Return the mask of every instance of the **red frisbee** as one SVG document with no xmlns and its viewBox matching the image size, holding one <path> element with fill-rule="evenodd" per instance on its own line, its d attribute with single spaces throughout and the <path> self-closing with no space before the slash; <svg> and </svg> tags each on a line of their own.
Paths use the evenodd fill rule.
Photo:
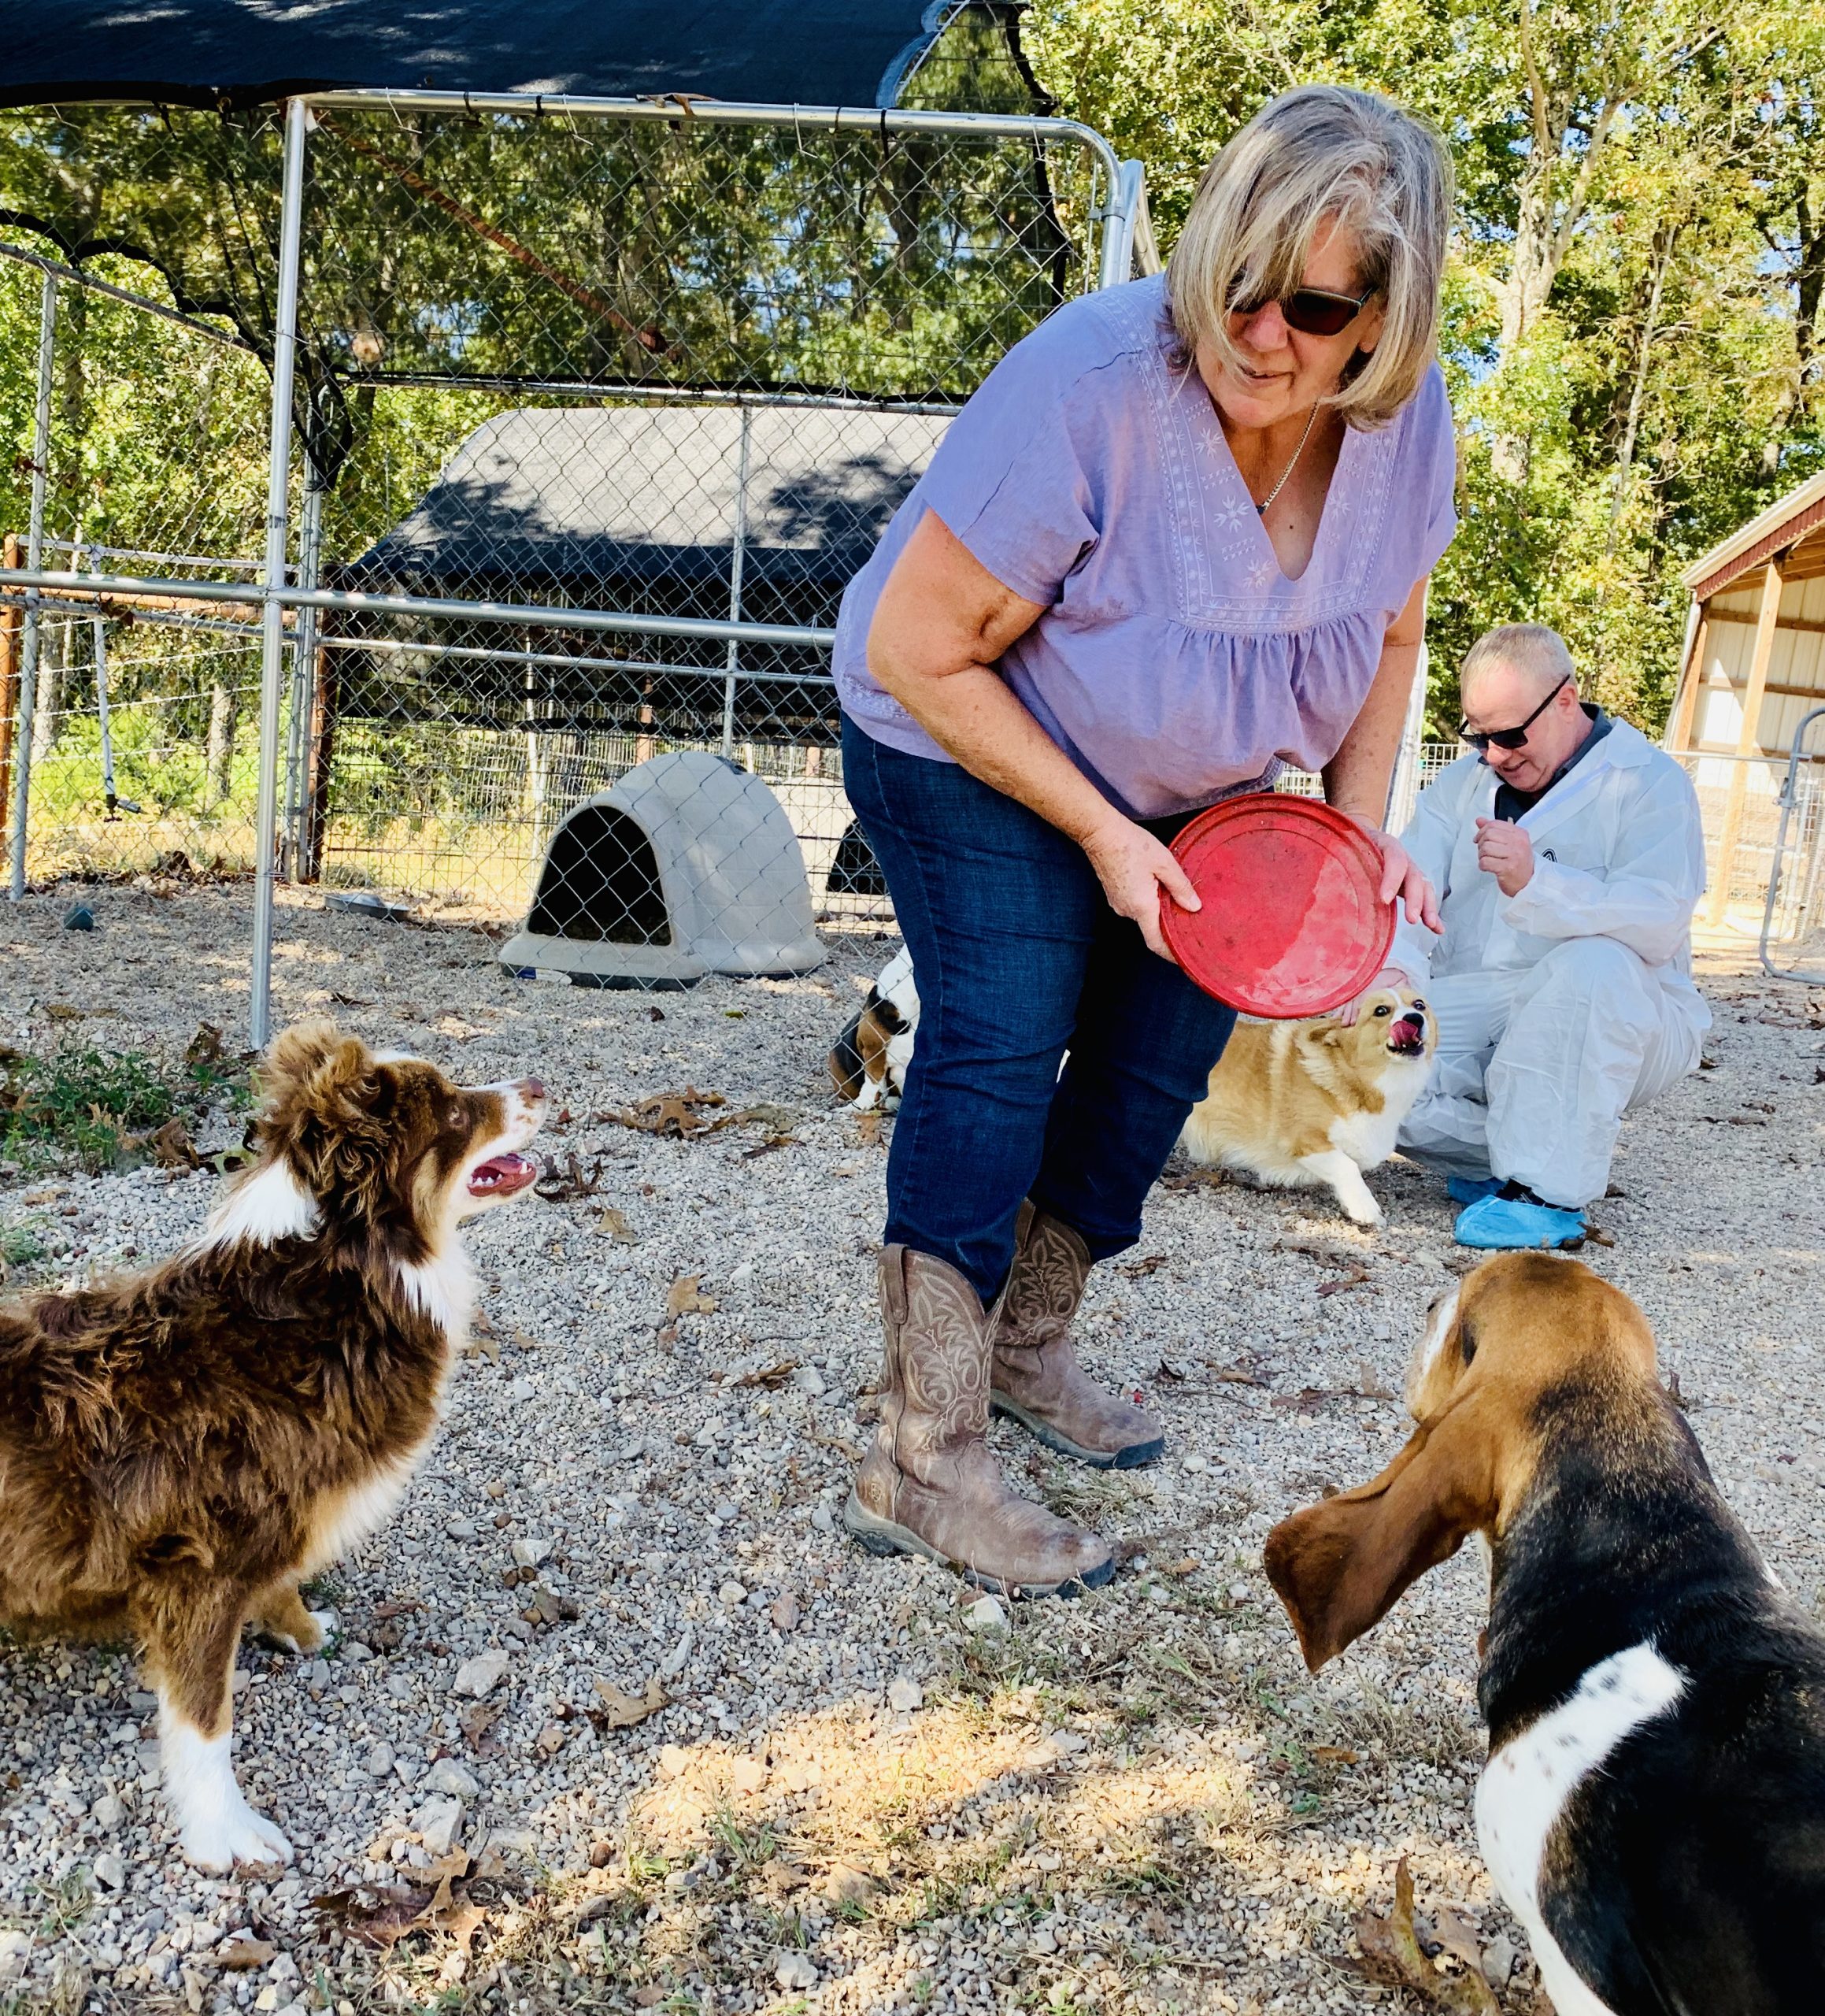
<svg viewBox="0 0 1825 2016">
<path fill-rule="evenodd" d="M 1179 964 L 1204 991 L 1249 1015 L 1282 1021 L 1323 1015 L 1360 994 L 1385 965 L 1395 925 L 1394 905 L 1378 899 L 1383 862 L 1379 851 L 1355 822 L 1322 802 L 1265 791 L 1232 798 L 1207 810 L 1179 831 L 1172 848 L 1202 900 L 1201 910 L 1186 911 L 1161 891 L 1162 932 Z"/>
</svg>

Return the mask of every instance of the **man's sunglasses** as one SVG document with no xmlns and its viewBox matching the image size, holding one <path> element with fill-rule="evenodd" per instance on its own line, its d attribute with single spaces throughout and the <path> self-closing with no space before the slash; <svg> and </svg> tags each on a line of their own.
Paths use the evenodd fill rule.
<svg viewBox="0 0 1825 2016">
<path fill-rule="evenodd" d="M 1562 678 L 1523 722 L 1512 728 L 1489 732 L 1472 732 L 1461 721 L 1459 732 L 1461 740 L 1481 754 L 1492 745 L 1510 752 L 1520 750 L 1526 743 L 1531 727 L 1569 681 L 1569 673 Z"/>
<path fill-rule="evenodd" d="M 1335 336 L 1346 329 L 1379 289 L 1374 287 L 1357 297 L 1316 288 L 1300 287 L 1279 298 L 1278 305 L 1288 327 L 1304 333 L 1323 336 Z M 1269 297 L 1257 298 L 1233 298 L 1229 306 L 1231 313 L 1249 317 L 1260 311 Z"/>
</svg>

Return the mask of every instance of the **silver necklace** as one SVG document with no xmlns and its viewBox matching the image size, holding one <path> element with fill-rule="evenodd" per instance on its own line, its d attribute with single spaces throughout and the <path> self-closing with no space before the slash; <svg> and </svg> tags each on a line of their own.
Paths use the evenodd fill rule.
<svg viewBox="0 0 1825 2016">
<path fill-rule="evenodd" d="M 1316 402 L 1309 413 L 1306 424 L 1292 456 L 1266 498 L 1255 506 L 1258 516 L 1263 517 L 1279 495 L 1293 472 L 1308 442 L 1316 421 L 1318 405 Z"/>
</svg>

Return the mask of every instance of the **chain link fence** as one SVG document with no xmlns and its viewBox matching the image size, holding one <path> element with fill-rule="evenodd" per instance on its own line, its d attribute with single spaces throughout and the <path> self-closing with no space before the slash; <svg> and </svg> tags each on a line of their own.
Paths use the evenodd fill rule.
<svg viewBox="0 0 1825 2016">
<path fill-rule="evenodd" d="M 813 925 L 884 916 L 887 895 L 844 797 L 829 650 L 840 595 L 962 403 L 1006 349 L 1072 296 L 1127 276 L 1146 219 L 1138 174 L 1086 128 L 1032 117 L 459 97 L 429 94 L 324 94 L 283 113 L 118 108 L 10 113 L 0 273 L 0 369 L 39 395 L 12 426 L 0 713 L 14 722 L 13 841 L 19 876 L 132 874 L 180 854 L 199 867 L 262 868 L 435 919 L 545 925 L 520 964 L 605 984 L 686 982 L 703 970 L 790 971 L 818 957 Z"/>
</svg>

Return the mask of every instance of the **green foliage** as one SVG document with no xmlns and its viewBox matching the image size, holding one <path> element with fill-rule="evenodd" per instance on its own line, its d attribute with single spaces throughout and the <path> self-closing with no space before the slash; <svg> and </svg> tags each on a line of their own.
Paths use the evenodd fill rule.
<svg viewBox="0 0 1825 2016">
<path fill-rule="evenodd" d="M 0 1147 L 70 1153 L 91 1173 L 113 1167 L 120 1158 L 128 1135 L 156 1128 L 172 1116 L 172 1095 L 154 1060 L 139 1052 L 107 1053 L 87 1047 L 69 1045 L 46 1058 L 15 1055 L 0 1062 Z"/>
<path fill-rule="evenodd" d="M 1042 0 L 1026 35 L 1040 77 L 1062 106 L 1147 162 L 1156 226 L 1169 250 L 1205 162 L 1267 98 L 1297 82 L 1327 79 L 1381 90 L 1433 121 L 1448 137 L 1457 172 L 1461 221 L 1446 285 L 1442 352 L 1460 424 L 1460 533 L 1432 584 L 1431 732 L 1449 736 L 1457 721 L 1456 665 L 1475 636 L 1495 623 L 1530 617 L 1561 628 L 1600 698 L 1653 731 L 1665 721 L 1686 606 L 1679 573 L 1701 552 L 1824 464 L 1825 127 L 1816 102 L 1825 54 L 1825 14 L 1761 1 L 1726 13 L 1690 0 L 1575 0 L 1546 11 L 1521 0 L 1491 9 L 1476 0 Z"/>
<path fill-rule="evenodd" d="M 1460 423 L 1460 532 L 1432 585 L 1433 732 L 1455 721 L 1455 663 L 1490 623 L 1537 616 L 1564 629 L 1601 698 L 1653 729 L 1664 719 L 1686 608 L 1681 569 L 1778 494 L 1825 465 L 1825 128 L 1818 109 L 1825 10 L 1757 0 L 1726 11 L 1708 0 L 1038 0 L 1023 30 L 1038 84 L 1147 166 L 1156 227 L 1168 249 L 1208 159 L 1268 95 L 1320 77 L 1381 88 L 1434 121 L 1452 146 L 1463 218 L 1446 282 L 1442 352 Z M 413 507 L 456 445 L 494 413 L 598 388 L 762 384 L 894 395 L 965 395 L 1006 346 L 1086 280 L 1094 193 L 1082 158 L 1012 142 L 711 127 L 689 118 L 639 122 L 332 113 L 312 138 L 298 421 L 330 487 L 324 523 L 331 560 L 355 558 Z M 279 135 L 274 113 L 83 106 L 0 115 L 0 228 L 236 337 L 239 348 L 66 286 L 53 416 L 50 520 L 53 536 L 172 552 L 251 555 L 261 542 Z M 168 819 L 243 824 L 251 785 L 249 714 L 212 778 L 204 751 L 228 660 L 186 675 L 150 629 L 113 682 L 120 789 Z M 39 276 L 0 265 L 0 530 L 23 528 L 29 480 Z M 909 104 L 1024 110 L 1031 87 L 998 21 L 966 12 L 908 84 Z M 471 817 L 459 724 L 429 721 L 408 742 L 389 735 L 371 775 L 414 777 L 445 817 Z M 97 800 L 98 755 L 75 719 L 34 791 L 65 791 L 69 814 Z M 338 788 L 360 800 L 368 774 L 357 728 L 338 756 Z M 371 810 L 377 836 L 400 791 L 379 788 Z"/>
</svg>

